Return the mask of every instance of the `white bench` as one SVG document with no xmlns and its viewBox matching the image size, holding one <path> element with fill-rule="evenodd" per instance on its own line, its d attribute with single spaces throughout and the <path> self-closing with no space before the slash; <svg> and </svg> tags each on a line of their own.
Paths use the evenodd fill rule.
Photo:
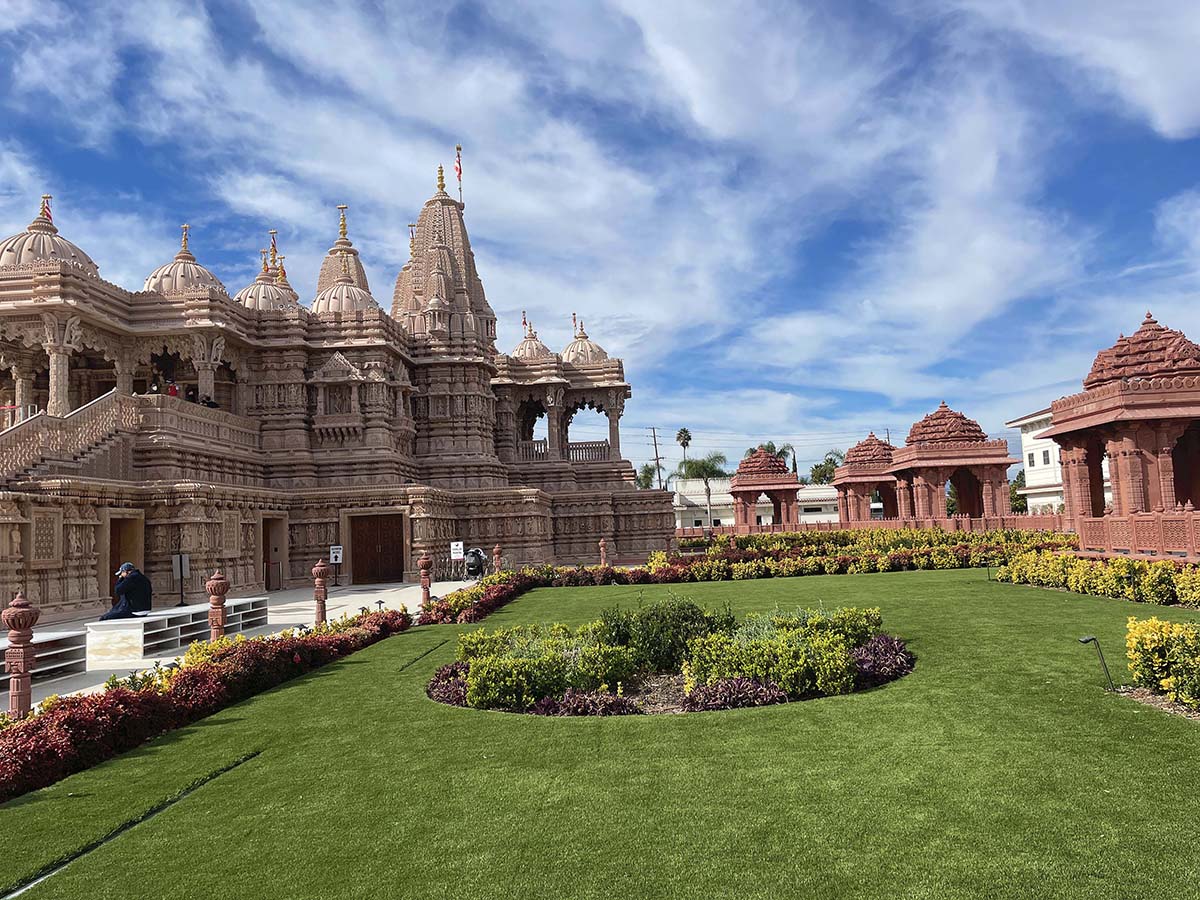
<svg viewBox="0 0 1200 900">
<path fill-rule="evenodd" d="M 208 639 L 210 632 L 208 620 L 209 605 L 205 603 L 155 610 L 145 615 L 86 624 L 86 667 L 88 671 L 143 666 L 147 657 L 161 657 L 185 648 L 193 641 Z M 226 615 L 225 633 L 230 634 L 267 625 L 268 600 L 263 596 L 226 600 Z"/>
<path fill-rule="evenodd" d="M 86 632 L 81 628 L 73 630 L 34 630 L 32 641 L 36 654 L 31 680 L 36 683 L 64 677 L 85 671 L 86 655 Z M 0 672 L 0 691 L 7 691 L 9 678 L 7 673 Z M 9 645 L 7 638 L 0 638 L 0 657 Z"/>
</svg>

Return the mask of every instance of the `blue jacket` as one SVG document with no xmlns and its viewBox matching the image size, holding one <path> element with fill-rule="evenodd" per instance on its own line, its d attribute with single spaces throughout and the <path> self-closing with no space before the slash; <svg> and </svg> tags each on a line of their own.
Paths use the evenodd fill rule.
<svg viewBox="0 0 1200 900">
<path fill-rule="evenodd" d="M 152 587 L 148 578 L 137 569 L 118 581 L 115 590 L 118 600 L 111 610 L 100 617 L 102 621 L 130 617 L 136 612 L 150 612 L 152 604 Z"/>
</svg>

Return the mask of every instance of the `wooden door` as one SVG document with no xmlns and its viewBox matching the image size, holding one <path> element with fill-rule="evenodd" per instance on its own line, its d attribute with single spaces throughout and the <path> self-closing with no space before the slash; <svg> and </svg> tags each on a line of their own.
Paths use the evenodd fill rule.
<svg viewBox="0 0 1200 900">
<path fill-rule="evenodd" d="M 260 539 L 261 541 L 265 588 L 268 592 L 278 587 L 274 583 L 274 563 L 271 552 L 270 527 L 270 521 L 264 518 L 262 522 Z"/>
<path fill-rule="evenodd" d="M 404 568 L 403 516 L 398 515 L 351 516 L 351 535 L 352 581 L 356 584 L 398 582 L 402 580 Z"/>
</svg>

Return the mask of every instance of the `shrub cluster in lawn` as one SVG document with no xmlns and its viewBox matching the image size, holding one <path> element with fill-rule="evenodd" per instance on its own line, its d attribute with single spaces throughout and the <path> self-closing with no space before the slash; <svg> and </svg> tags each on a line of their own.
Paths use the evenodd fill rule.
<svg viewBox="0 0 1200 900">
<path fill-rule="evenodd" d="M 764 706 L 788 702 L 788 695 L 779 685 L 772 682 L 763 683 L 750 678 L 740 676 L 731 678 L 719 679 L 709 684 L 698 686 L 684 696 L 684 707 L 686 711 L 707 711 Z"/>
<path fill-rule="evenodd" d="M 32 715 L 0 731 L 0 802 L 42 787 L 141 744 L 149 738 L 196 721 L 228 706 L 408 628 L 411 621 L 406 611 L 382 611 L 345 618 L 302 634 L 287 632 L 277 636 L 248 639 L 241 637 L 191 645 L 178 666 L 158 667 L 147 674 L 109 680 L 104 692 L 47 699 Z"/>
<path fill-rule="evenodd" d="M 1146 620 L 1128 619 L 1126 647 L 1130 671 L 1135 684 L 1166 695 L 1170 699 L 1193 709 L 1200 709 L 1200 623 L 1173 623 L 1160 620 L 1156 617 Z"/>
<path fill-rule="evenodd" d="M 609 567 L 529 567 L 517 572 L 503 572 L 484 577 L 477 584 L 433 601 L 421 611 L 420 624 L 476 623 L 498 608 L 536 587 L 576 587 L 618 584 L 664 584 L 829 574 L 841 574 L 999 566 L 1024 551 L 1074 548 L 1076 537 L 1052 532 L 1001 530 L 982 532 L 949 532 L 938 529 L 868 529 L 717 537 L 702 557 L 671 555 L 661 552 L 651 553 L 646 566 L 628 569 Z"/>
<path fill-rule="evenodd" d="M 904 641 L 891 635 L 879 633 L 874 636 L 853 650 L 858 687 L 871 687 L 881 685 L 906 675 L 911 672 L 915 663 L 915 657 L 907 648 Z"/>
<path fill-rule="evenodd" d="M 530 714 L 548 716 L 610 716 L 642 714 L 644 711 L 638 703 L 623 695 L 599 691 L 590 692 L 567 689 L 561 699 L 550 696 L 542 698 L 529 709 Z"/>
<path fill-rule="evenodd" d="M 604 697 L 620 697 L 626 687 L 637 687 L 647 675 L 683 675 L 686 692 L 699 693 L 686 709 L 734 708 L 831 694 L 848 693 L 859 684 L 878 684 L 911 670 L 912 659 L 901 642 L 874 645 L 883 622 L 878 609 L 843 608 L 830 611 L 805 609 L 750 616 L 739 623 L 729 610 L 710 612 L 689 600 L 674 597 L 630 610 L 606 609 L 600 619 L 575 629 L 562 625 L 526 625 L 494 630 L 481 629 L 460 635 L 455 665 L 437 670 L 426 691 L 432 699 L 479 708 L 558 715 L 612 714 L 625 707 Z M 860 655 L 868 674 L 860 675 Z M 907 659 L 907 669 L 897 661 Z"/>
<path fill-rule="evenodd" d="M 1200 609 L 1200 568 L 1168 560 L 1148 561 L 1118 557 L 1102 560 L 1091 560 L 1065 553 L 1042 550 L 1022 553 L 1015 556 L 996 573 L 998 580 L 1046 587 L 1067 589 L 1074 592 L 1163 605 L 1177 604 Z"/>
</svg>

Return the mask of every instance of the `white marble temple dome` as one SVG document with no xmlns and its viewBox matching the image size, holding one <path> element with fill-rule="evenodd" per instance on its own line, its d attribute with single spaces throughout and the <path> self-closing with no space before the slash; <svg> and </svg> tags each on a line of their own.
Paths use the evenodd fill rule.
<svg viewBox="0 0 1200 900">
<path fill-rule="evenodd" d="M 180 250 L 171 261 L 155 269 L 146 279 L 143 290 L 147 292 L 155 292 L 168 296 L 191 291 L 205 290 L 210 288 L 227 294 L 226 288 L 212 272 L 198 263 L 188 247 L 188 226 L 184 224 Z"/>
<path fill-rule="evenodd" d="M 89 275 L 98 277 L 98 266 L 86 253 L 73 243 L 60 235 L 50 218 L 48 202 L 50 198 L 45 195 L 40 213 L 24 231 L 0 241 L 0 267 L 16 266 L 51 261 L 67 263 L 80 269 Z"/>
</svg>

